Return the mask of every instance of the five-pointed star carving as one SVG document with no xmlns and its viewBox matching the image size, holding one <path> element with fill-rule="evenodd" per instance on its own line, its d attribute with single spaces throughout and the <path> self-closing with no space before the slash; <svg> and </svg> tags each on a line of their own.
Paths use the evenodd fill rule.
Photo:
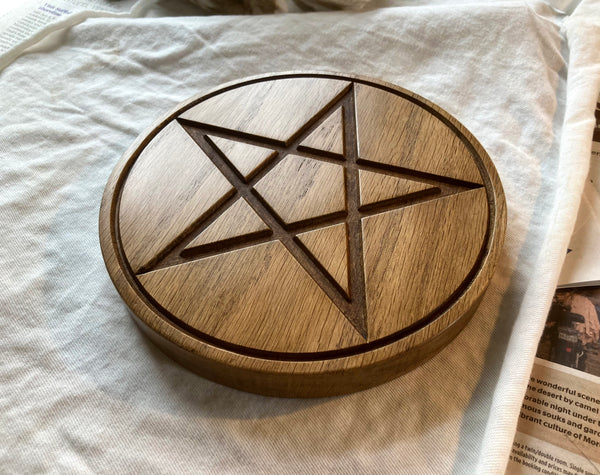
<svg viewBox="0 0 600 475">
<path fill-rule="evenodd" d="M 370 161 L 359 157 L 354 89 L 351 85 L 343 94 L 317 113 L 293 134 L 287 143 L 234 130 L 179 118 L 178 121 L 235 189 L 234 193 L 224 200 L 207 216 L 202 216 L 151 261 L 140 270 L 139 274 L 278 239 L 316 282 L 362 336 L 367 340 L 367 301 L 363 253 L 362 218 L 372 215 L 471 189 L 476 185 L 441 176 Z M 344 210 L 290 223 L 284 220 L 256 189 L 256 185 L 289 156 L 296 156 L 335 164 L 343 168 L 345 202 L 346 206 Z M 348 265 L 347 274 L 348 280 L 347 293 L 297 236 L 303 233 L 331 226 L 345 222 L 346 229 Z M 195 239 L 240 199 L 244 199 L 267 226 L 266 232 L 252 233 L 209 245 L 189 246 Z M 401 178 L 428 185 L 418 191 L 373 203 L 361 203 L 360 170 Z M 250 174 L 242 174 L 215 142 L 215 137 L 270 149 L 274 152 Z M 343 153 L 316 149 L 302 144 L 326 121 L 341 110 L 343 145 Z"/>
</svg>

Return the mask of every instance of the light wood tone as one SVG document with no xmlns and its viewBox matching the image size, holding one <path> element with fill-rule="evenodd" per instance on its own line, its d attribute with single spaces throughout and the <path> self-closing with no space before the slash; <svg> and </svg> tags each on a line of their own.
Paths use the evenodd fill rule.
<svg viewBox="0 0 600 475">
<path fill-rule="evenodd" d="M 385 91 L 362 85 L 357 85 L 356 90 L 359 156 L 363 159 L 453 178 L 483 185 L 482 178 L 474 161 L 470 159 L 471 154 L 466 146 L 454 132 L 439 119 L 420 106 L 399 96 L 393 97 Z"/>
<path fill-rule="evenodd" d="M 360 199 L 361 205 L 366 205 L 401 197 L 426 190 L 430 190 L 435 187 L 430 184 L 404 179 L 393 175 L 363 170 L 359 170 L 360 184 Z"/>
<path fill-rule="evenodd" d="M 287 155 L 278 165 L 256 184 L 255 189 L 267 202 L 284 222 L 288 224 L 343 211 L 345 210 L 344 179 L 344 169 L 339 165 L 306 158 L 294 155 Z"/>
<path fill-rule="evenodd" d="M 300 234 L 297 237 L 315 259 L 320 263 L 335 282 L 349 295 L 348 276 L 347 227 L 345 223 L 341 223 L 336 225 L 326 227 Z"/>
<path fill-rule="evenodd" d="M 343 127 L 343 109 L 339 107 L 312 133 L 301 143 L 299 149 L 307 149 L 310 151 L 327 152 L 337 156 L 343 156 L 344 150 Z"/>
<path fill-rule="evenodd" d="M 317 397 L 357 391 L 387 381 L 429 359 L 455 337 L 472 316 L 488 284 L 501 252 L 507 211 L 500 181 L 487 152 L 459 122 L 435 105 L 406 90 L 374 80 L 317 73 L 288 73 L 248 79 L 188 100 L 142 135 L 114 168 L 103 196 L 99 223 L 101 247 L 109 274 L 140 328 L 170 356 L 209 379 L 241 389 L 273 396 Z M 302 144 L 310 137 L 325 141 L 323 127 L 340 109 L 343 115 L 344 156 L 312 151 Z M 244 146 L 217 149 L 213 137 L 277 151 L 246 176 L 229 157 Z M 268 233 L 248 232 L 257 216 L 268 227 Z M 406 190 L 399 185 L 398 178 L 411 182 Z"/>
<path fill-rule="evenodd" d="M 279 241 L 267 243 L 151 272 L 140 276 L 140 282 L 159 303 L 176 317 L 192 327 L 200 329 L 212 337 L 251 349 L 287 353 L 301 353 L 334 350 L 364 343 L 364 339 L 358 334 L 344 316 Z"/>
<path fill-rule="evenodd" d="M 369 338 L 378 339 L 402 330 L 427 316 L 445 301 L 458 289 L 475 265 L 483 244 L 488 220 L 487 201 L 483 187 L 414 206 L 393 210 L 363 219 L 363 230 L 368 324 Z"/>
<path fill-rule="evenodd" d="M 233 187 L 219 172 L 204 153 L 200 150 L 186 132 L 176 122 L 172 122 L 157 135 L 149 146 L 145 148 L 131 170 L 122 192 L 119 217 L 119 223 L 122 245 L 126 256 L 135 274 L 196 220 L 233 192 Z"/>
<path fill-rule="evenodd" d="M 262 166 L 263 166 L 278 153 L 271 149 L 264 148 L 248 144 L 243 142 L 235 141 L 215 136 L 209 136 L 210 140 L 215 144 L 242 175 L 246 178 L 250 177 Z"/>
<path fill-rule="evenodd" d="M 275 139 L 284 142 L 289 142 L 301 127 L 317 113 L 338 97 L 348 86 L 349 82 L 329 79 L 318 81 L 308 78 L 287 78 L 278 81 L 257 83 L 234 89 L 225 94 L 221 94 L 204 101 L 182 114 L 180 118 L 234 130 L 253 135 Z"/>
<path fill-rule="evenodd" d="M 252 209 L 243 198 L 239 198 L 232 206 L 228 208 L 207 228 L 192 241 L 186 248 L 187 249 L 229 240 L 237 238 L 253 236 L 264 231 L 269 231 L 268 227 Z"/>
</svg>

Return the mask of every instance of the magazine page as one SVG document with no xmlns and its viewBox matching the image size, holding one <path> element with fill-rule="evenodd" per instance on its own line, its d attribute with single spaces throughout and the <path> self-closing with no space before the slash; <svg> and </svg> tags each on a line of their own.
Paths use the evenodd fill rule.
<svg viewBox="0 0 600 475">
<path fill-rule="evenodd" d="M 559 280 L 559 287 L 571 285 L 600 285 L 600 99 L 596 106 L 596 126 L 594 130 L 589 174 L 585 185 L 574 231 L 571 238 Z"/>
<path fill-rule="evenodd" d="M 557 290 L 538 349 L 521 412 L 507 473 L 586 474 L 600 474 L 600 320 L 600 287 L 575 287 Z"/>
<path fill-rule="evenodd" d="M 121 0 L 117 1 L 103 0 L 53 0 L 48 2 L 43 0 L 27 0 L 17 7 L 6 11 L 0 17 L 0 71 L 8 65 L 30 46 L 36 43 L 52 32 L 78 23 L 90 17 L 113 16 L 133 16 L 146 4 L 146 0 Z"/>
<path fill-rule="evenodd" d="M 536 357 L 523 403 L 511 454 L 506 473 L 576 474 L 582 475 L 600 474 L 600 176 L 600 97 L 596 109 L 596 127 L 594 132 L 590 170 L 576 224 L 560 279 L 537 350 Z"/>
</svg>

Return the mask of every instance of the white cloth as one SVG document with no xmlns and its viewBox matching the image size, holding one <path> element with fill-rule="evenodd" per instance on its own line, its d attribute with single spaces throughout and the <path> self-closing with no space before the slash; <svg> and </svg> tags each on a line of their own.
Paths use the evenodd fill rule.
<svg viewBox="0 0 600 475">
<path fill-rule="evenodd" d="M 0 73 L 0 157 L 0 220 L 2 228 L 0 252 L 0 466 L 4 472 L 183 473 L 501 473 L 505 468 L 525 387 L 573 224 L 589 161 L 594 105 L 600 82 L 598 2 L 585 2 L 568 21 L 554 16 L 548 8 L 515 2 L 391 8 L 362 13 L 324 13 L 255 17 L 202 17 L 89 20 L 63 33 L 59 46 L 24 55 Z M 325 70 L 355 73 L 387 80 L 420 94 L 453 114 L 480 140 L 497 166 L 508 200 L 508 224 L 504 256 L 481 305 L 467 328 L 441 353 L 414 371 L 380 387 L 343 397 L 318 400 L 282 400 L 243 393 L 206 381 L 175 364 L 139 334 L 105 271 L 97 238 L 98 209 L 104 185 L 119 156 L 151 122 L 187 97 L 238 77 L 283 70 Z"/>
</svg>

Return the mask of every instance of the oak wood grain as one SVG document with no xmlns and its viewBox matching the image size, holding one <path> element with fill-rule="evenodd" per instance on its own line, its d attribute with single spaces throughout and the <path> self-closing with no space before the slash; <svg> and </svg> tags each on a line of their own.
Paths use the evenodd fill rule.
<svg viewBox="0 0 600 475">
<path fill-rule="evenodd" d="M 500 181 L 487 152 L 458 121 L 429 101 L 391 84 L 357 77 L 317 73 L 288 73 L 247 79 L 229 84 L 183 103 L 139 137 L 112 172 L 103 197 L 100 214 L 100 241 L 108 272 L 140 328 L 170 356 L 209 379 L 252 392 L 285 397 L 320 397 L 364 389 L 388 380 L 429 359 L 455 336 L 474 313 L 501 253 L 507 210 Z"/>
<path fill-rule="evenodd" d="M 196 247 L 219 243 L 226 241 L 244 237 L 254 237 L 258 235 L 269 235 L 269 228 L 252 209 L 248 203 L 242 198 L 240 198 L 228 208 L 207 228 L 188 244 L 185 249 L 187 250 Z"/>
<path fill-rule="evenodd" d="M 191 327 L 200 328 L 211 337 L 250 349 L 284 353 L 301 353 L 325 351 L 360 344 L 365 342 L 339 310 L 279 241 L 267 243 L 147 273 L 138 277 L 140 282 L 159 304 Z M 207 312 L 206 309 L 218 309 L 218 312 Z M 241 261 L 249 264 L 240 266 Z"/>
<path fill-rule="evenodd" d="M 365 244 L 365 271 L 367 286 L 367 309 L 370 338 L 377 339 L 402 330 L 417 322 L 429 314 L 442 302 L 449 298 L 467 282 L 481 252 L 488 220 L 487 202 L 484 188 L 478 188 L 414 206 L 393 210 L 363 219 L 363 237 Z"/>
<path fill-rule="evenodd" d="M 255 190 L 274 210 L 284 223 L 288 224 L 305 221 L 312 218 L 342 212 L 346 209 L 344 189 L 344 169 L 339 165 L 306 158 L 295 155 L 288 155 L 267 175 L 254 186 Z"/>
<path fill-rule="evenodd" d="M 120 232 L 123 249 L 134 272 L 139 272 L 141 268 L 155 258 L 163 248 L 212 208 L 234 191 L 232 186 L 219 172 L 211 162 L 177 123 L 172 122 L 159 133 L 152 142 L 141 154 L 131 171 L 121 194 L 120 213 Z"/>
<path fill-rule="evenodd" d="M 277 81 L 252 84 L 233 89 L 226 94 L 216 95 L 181 114 L 181 118 L 214 126 L 237 130 L 242 133 L 271 138 L 281 142 L 289 142 L 301 127 L 345 90 L 350 84 L 345 81 L 326 79 L 317 82 L 310 78 L 292 77 Z"/>
<path fill-rule="evenodd" d="M 334 225 L 298 234 L 297 238 L 314 258 L 324 269 L 331 278 L 341 287 L 348 297 L 350 297 L 348 281 L 348 248 L 347 225 L 344 223 Z"/>
<path fill-rule="evenodd" d="M 482 178 L 467 146 L 445 123 L 420 105 L 396 96 L 391 96 L 386 91 L 358 84 L 355 90 L 357 106 L 357 119 L 359 143 L 359 156 L 364 159 L 391 165 L 413 169 L 475 183 L 482 184 Z"/>
<path fill-rule="evenodd" d="M 222 137 L 214 136 L 208 137 L 212 142 L 245 178 L 249 178 L 255 173 L 271 159 L 276 155 L 276 151 L 242 142 L 227 139 Z"/>
<path fill-rule="evenodd" d="M 343 112 L 341 106 L 329 115 L 325 121 L 300 144 L 299 149 L 324 154 L 331 154 L 335 156 L 343 157 L 344 147 Z"/>
<path fill-rule="evenodd" d="M 359 170 L 360 192 L 360 202 L 362 206 L 403 197 L 409 195 L 427 190 L 433 190 L 435 187 L 431 184 L 405 179 L 392 175 L 364 170 Z"/>
</svg>

